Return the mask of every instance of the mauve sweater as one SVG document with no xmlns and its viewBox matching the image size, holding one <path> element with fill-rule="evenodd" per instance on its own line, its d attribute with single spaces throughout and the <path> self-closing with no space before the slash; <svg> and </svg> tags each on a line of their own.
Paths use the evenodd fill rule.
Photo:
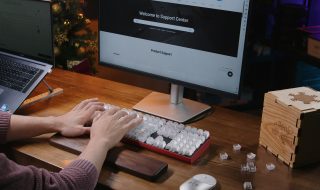
<svg viewBox="0 0 320 190">
<path fill-rule="evenodd" d="M 73 190 L 71 189 L 83 190 L 94 189 L 98 179 L 98 174 L 97 170 L 94 165 L 90 162 L 86 160 L 82 159 L 75 160 L 69 165 L 58 173 L 50 172 L 44 169 L 37 168 L 33 166 L 25 166 L 19 165 L 12 161 L 8 159 L 5 155 L 0 153 L 0 189 L 21 190 L 19 189 L 28 190 L 48 189 L 61 190 Z M 11 114 L 2 112 L 0 112 L 0 143 L 2 144 L 6 141 L 6 137 L 10 123 Z"/>
</svg>

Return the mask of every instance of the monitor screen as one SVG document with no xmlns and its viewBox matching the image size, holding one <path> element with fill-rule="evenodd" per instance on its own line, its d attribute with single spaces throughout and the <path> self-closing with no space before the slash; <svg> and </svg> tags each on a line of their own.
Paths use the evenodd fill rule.
<svg viewBox="0 0 320 190">
<path fill-rule="evenodd" d="M 49 1 L 29 0 L 0 0 L 0 50 L 26 57 L 52 64 L 53 64 L 53 43 L 51 21 L 51 4 Z"/>
<path fill-rule="evenodd" d="M 195 1 L 185 0 L 100 0 L 99 27 L 99 32 L 100 64 L 119 67 L 164 78 L 172 82 L 186 86 L 194 87 L 223 92 L 234 95 L 238 95 L 239 91 L 242 68 L 249 4 L 249 0 L 199 0 Z"/>
</svg>

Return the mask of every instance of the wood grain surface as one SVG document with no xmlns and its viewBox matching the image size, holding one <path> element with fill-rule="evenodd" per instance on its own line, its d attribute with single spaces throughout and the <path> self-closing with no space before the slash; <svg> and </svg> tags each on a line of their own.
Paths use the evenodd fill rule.
<svg viewBox="0 0 320 190">
<path fill-rule="evenodd" d="M 143 155 L 127 149 L 122 146 L 116 146 L 108 152 L 106 160 L 107 164 L 114 167 L 114 168 L 131 174 L 142 178 L 147 180 L 154 181 L 158 179 L 162 175 L 166 173 L 168 167 L 167 163 Z M 78 155 L 83 151 L 89 142 L 89 135 L 73 138 L 68 138 L 64 137 L 59 134 L 56 134 L 51 137 L 49 141 L 51 145 L 58 147 L 71 152 Z"/>
<path fill-rule="evenodd" d="M 124 148 L 162 161 L 168 163 L 168 172 L 156 181 L 152 182 L 139 178 L 125 172 L 115 170 L 106 163 L 99 177 L 99 183 L 113 189 L 137 189 L 141 190 L 160 189 L 178 189 L 181 184 L 194 175 L 201 173 L 205 173 L 214 176 L 218 183 L 215 189 L 224 189 L 228 190 L 239 189 L 243 189 L 243 182 L 248 180 L 252 181 L 254 188 L 259 189 L 271 190 L 320 189 L 320 165 L 318 164 L 298 169 L 292 169 L 279 160 L 273 155 L 258 145 L 261 118 L 251 115 L 226 109 L 219 107 L 215 107 L 214 113 L 204 119 L 192 124 L 192 126 L 204 129 L 210 131 L 211 137 L 211 145 L 208 151 L 195 164 L 191 165 L 138 147 L 127 145 L 123 145 Z M 144 97 L 152 91 L 106 80 L 61 70 L 55 69 L 52 74 L 46 77 L 49 84 L 55 88 L 59 87 L 64 89 L 64 93 L 48 100 L 43 101 L 22 110 L 19 110 L 18 114 L 40 116 L 59 115 L 69 110 L 83 99 L 97 97 L 102 101 L 122 107 L 130 108 Z M 11 156 L 18 162 L 24 164 L 33 164 L 41 167 L 45 167 L 53 171 L 57 171 L 65 166 L 78 156 L 77 155 L 52 146 L 48 142 L 52 134 L 46 135 L 22 141 L 11 145 Z M 240 165 L 246 163 L 246 155 L 250 152 L 256 153 L 256 159 L 257 173 L 240 173 Z M 270 162 L 276 164 L 276 169 L 271 172 L 267 171 L 265 165 Z M 241 144 L 243 148 L 240 152 L 233 152 L 232 145 L 237 143 Z M 224 161 L 220 160 L 219 155 L 222 152 L 227 152 L 231 158 Z M 45 86 L 41 84 L 33 94 L 34 95 L 41 93 L 45 90 Z"/>
</svg>

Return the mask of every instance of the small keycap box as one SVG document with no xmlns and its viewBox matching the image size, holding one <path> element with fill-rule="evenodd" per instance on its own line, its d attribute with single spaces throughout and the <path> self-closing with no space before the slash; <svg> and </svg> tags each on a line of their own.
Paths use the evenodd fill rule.
<svg viewBox="0 0 320 190">
<path fill-rule="evenodd" d="M 265 94 L 259 142 L 261 145 L 271 152 L 285 163 L 291 167 L 298 167 L 313 163 L 320 161 L 320 140 L 319 136 L 320 132 L 320 92 L 319 92 L 307 87 L 300 87 L 289 89 L 269 92 Z"/>
</svg>

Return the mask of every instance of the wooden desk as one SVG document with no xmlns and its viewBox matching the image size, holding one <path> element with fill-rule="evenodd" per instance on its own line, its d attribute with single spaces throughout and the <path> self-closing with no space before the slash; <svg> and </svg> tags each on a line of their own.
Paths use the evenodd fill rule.
<svg viewBox="0 0 320 190">
<path fill-rule="evenodd" d="M 192 176 L 199 173 L 206 173 L 215 177 L 218 182 L 216 189 L 243 189 L 243 181 L 246 179 L 252 179 L 255 189 L 264 189 L 268 190 L 273 189 L 289 189 L 320 189 L 320 169 L 319 164 L 306 168 L 293 170 L 278 160 L 263 148 L 258 146 L 258 142 L 260 122 L 260 118 L 247 114 L 216 107 L 214 113 L 205 119 L 197 122 L 192 125 L 210 131 L 212 139 L 211 146 L 205 155 L 194 165 L 190 165 L 173 159 L 141 148 L 131 147 L 131 149 L 145 155 L 167 162 L 169 166 L 168 172 L 156 182 L 150 182 L 120 171 L 120 172 L 106 166 L 103 169 L 98 182 L 113 189 L 179 189 L 180 184 Z M 20 114 L 37 116 L 58 115 L 67 111 L 82 100 L 87 98 L 96 97 L 103 101 L 122 107 L 130 108 L 145 96 L 152 91 L 110 81 L 56 69 L 47 77 L 47 81 L 54 87 L 59 87 L 65 89 L 63 94 L 19 111 Z M 77 156 L 54 147 L 48 144 L 48 139 L 51 135 L 46 135 L 13 144 L 10 152 L 16 161 L 23 164 L 33 164 L 37 166 L 45 167 L 53 171 L 57 171 L 64 167 Z M 257 172 L 247 176 L 240 173 L 240 165 L 246 162 L 246 153 L 251 152 L 257 153 Z M 242 153 L 234 153 L 231 146 L 236 143 L 242 144 L 243 148 Z M 276 170 L 272 172 L 267 172 L 264 165 L 269 162 L 276 164 Z M 232 158 L 226 161 L 221 161 L 219 157 L 219 152 L 227 152 Z M 40 85 L 36 90 L 37 93 L 45 91 L 44 85 Z"/>
</svg>

